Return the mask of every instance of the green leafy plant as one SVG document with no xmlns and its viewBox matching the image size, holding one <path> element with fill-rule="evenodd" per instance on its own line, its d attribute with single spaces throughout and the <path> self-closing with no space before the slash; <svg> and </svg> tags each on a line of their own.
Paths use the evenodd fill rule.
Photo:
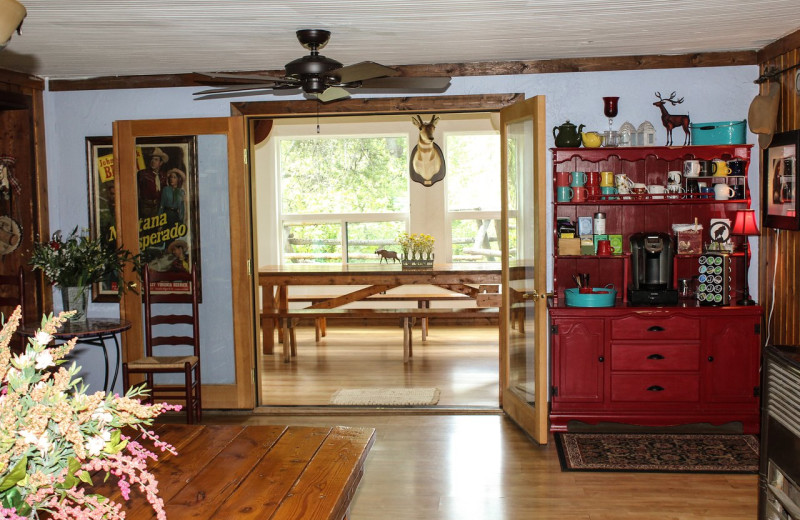
<svg viewBox="0 0 800 520">
<path fill-rule="evenodd" d="M 155 478 L 147 469 L 148 460 L 157 460 L 157 455 L 142 443 L 176 454 L 172 446 L 158 439 L 146 426 L 151 425 L 155 417 L 168 410 L 178 410 L 180 406 L 162 403 L 147 405 L 140 403 L 141 390 L 133 388 L 124 396 L 102 392 L 88 393 L 77 374 L 80 369 L 74 363 L 68 368 L 63 367 L 65 357 L 75 345 L 76 339 L 55 347 L 50 345 L 53 335 L 73 312 L 44 317 L 40 328 L 21 354 L 12 354 L 9 343 L 19 324 L 22 310 L 18 307 L 0 331 L 0 520 L 22 520 L 42 516 L 55 519 L 121 519 L 125 517 L 122 504 L 108 497 L 93 493 L 93 485 L 111 479 L 117 482 L 120 496 L 127 500 L 133 488 L 141 491 L 153 508 L 158 519 L 166 518 Z"/>
<path fill-rule="evenodd" d="M 64 287 L 84 287 L 106 279 L 121 280 L 126 265 L 131 264 L 138 272 L 140 267 L 140 257 L 123 248 L 112 243 L 90 238 L 75 227 L 65 239 L 60 230 L 56 231 L 48 242 L 34 244 L 29 264 L 42 270 L 51 283 Z M 120 293 L 135 287 L 133 283 L 118 283 Z"/>
</svg>

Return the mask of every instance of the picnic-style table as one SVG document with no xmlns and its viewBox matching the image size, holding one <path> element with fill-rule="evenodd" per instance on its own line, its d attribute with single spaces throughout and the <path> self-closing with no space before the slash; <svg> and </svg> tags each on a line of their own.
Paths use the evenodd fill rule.
<svg viewBox="0 0 800 520">
<path fill-rule="evenodd" d="M 167 517 L 171 519 L 268 520 L 342 520 L 348 518 L 350 503 L 363 474 L 365 460 L 375 438 L 375 429 L 343 427 L 193 425 L 170 424 L 158 425 L 155 430 L 159 437 L 176 447 L 178 454 L 161 453 L 151 469 L 158 481 L 159 495 L 164 501 Z M 128 502 L 118 496 L 114 499 L 125 504 L 126 518 L 130 520 L 155 518 L 143 495 L 134 489 Z M 97 491 L 108 493 L 113 483 L 99 484 Z"/>
<path fill-rule="evenodd" d="M 289 286 L 363 286 L 356 289 L 351 288 L 343 294 L 308 305 L 308 309 L 332 309 L 358 301 L 363 301 L 397 287 L 408 285 L 433 285 L 477 300 L 481 292 L 474 285 L 487 284 L 498 285 L 502 282 L 500 264 L 435 264 L 430 269 L 404 269 L 398 264 L 374 264 L 292 264 L 281 266 L 263 266 L 259 268 L 259 282 L 262 292 L 261 324 L 264 354 L 271 354 L 274 348 L 275 314 L 288 309 Z"/>
</svg>

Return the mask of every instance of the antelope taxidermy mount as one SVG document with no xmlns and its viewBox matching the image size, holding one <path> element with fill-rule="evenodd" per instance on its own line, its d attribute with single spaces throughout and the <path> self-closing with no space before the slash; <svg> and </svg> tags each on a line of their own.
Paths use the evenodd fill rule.
<svg viewBox="0 0 800 520">
<path fill-rule="evenodd" d="M 412 151 L 410 163 L 410 175 L 411 179 L 426 186 L 430 186 L 444 178 L 446 169 L 443 155 L 441 150 L 434 140 L 435 125 L 439 118 L 435 114 L 427 124 L 422 119 L 420 115 L 412 117 L 412 121 L 419 130 L 419 136 L 418 143 Z"/>
<path fill-rule="evenodd" d="M 685 98 L 681 98 L 675 101 L 676 92 L 673 91 L 668 99 L 663 99 L 659 92 L 654 93 L 659 101 L 652 104 L 660 108 L 662 124 L 667 129 L 667 139 L 666 146 L 672 145 L 672 130 L 677 127 L 682 127 L 685 133 L 684 145 L 689 145 L 690 133 L 689 127 L 690 123 L 690 119 L 688 115 L 672 115 L 668 113 L 664 105 L 668 102 L 674 106 L 683 102 Z"/>
</svg>

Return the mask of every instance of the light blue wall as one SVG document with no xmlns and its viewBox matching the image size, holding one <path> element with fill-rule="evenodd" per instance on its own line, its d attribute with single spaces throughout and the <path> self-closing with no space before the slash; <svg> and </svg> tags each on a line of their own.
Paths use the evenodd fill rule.
<svg viewBox="0 0 800 520">
<path fill-rule="evenodd" d="M 658 108 L 653 106 L 656 90 L 665 96 L 674 91 L 685 100 L 683 104 L 669 110 L 674 113 L 689 114 L 693 122 L 745 120 L 750 102 L 759 92 L 753 81 L 758 75 L 757 66 L 731 67 L 525 75 L 454 78 L 446 95 L 463 95 L 523 93 L 528 97 L 546 95 L 547 147 L 553 147 L 552 128 L 568 120 L 598 131 L 607 128 L 607 120 L 603 114 L 602 96 L 619 96 L 619 112 L 614 124 L 616 129 L 626 120 L 637 126 L 645 120 L 652 122 L 657 131 L 656 144 L 664 144 L 666 139 Z M 85 137 L 111 135 L 112 120 L 149 119 L 226 116 L 230 114 L 229 103 L 234 99 L 194 101 L 191 94 L 199 88 L 142 89 L 72 92 L 45 92 L 46 146 L 51 230 L 70 229 L 76 225 L 88 226 L 88 206 Z M 87 380 L 95 390 L 102 385 L 102 357 L 92 350 L 77 352 L 76 357 L 85 370 Z M 750 166 L 749 179 L 755 210 L 760 205 L 758 160 L 754 160 Z M 92 316 L 118 316 L 118 306 L 114 304 L 92 303 L 89 310 Z M 751 292 L 757 290 L 757 273 L 754 265 L 749 276 Z M 228 261 L 216 255 L 203 254 L 203 263 Z M 273 97 L 240 97 L 237 101 L 274 99 Z M 673 138 L 682 143 L 683 130 L 675 130 Z M 752 243 L 754 259 L 758 256 L 757 243 Z M 747 143 L 757 142 L 754 136 L 748 132 Z M 303 98 L 281 96 L 281 100 Z M 548 253 L 553 249 L 549 242 Z"/>
</svg>

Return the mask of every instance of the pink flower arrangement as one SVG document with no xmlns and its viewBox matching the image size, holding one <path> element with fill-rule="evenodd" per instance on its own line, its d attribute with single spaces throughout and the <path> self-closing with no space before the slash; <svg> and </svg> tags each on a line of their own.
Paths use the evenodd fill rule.
<svg viewBox="0 0 800 520">
<path fill-rule="evenodd" d="M 128 500 L 133 487 L 144 494 L 159 519 L 166 518 L 155 478 L 147 469 L 148 460 L 157 460 L 156 454 L 139 442 L 153 443 L 154 449 L 176 454 L 175 449 L 147 429 L 155 417 L 168 410 L 179 410 L 180 406 L 164 404 L 144 405 L 139 400 L 141 390 L 133 389 L 124 396 L 96 392 L 89 395 L 77 374 L 80 369 L 74 363 L 68 368 L 63 367 L 64 357 L 75 345 L 75 339 L 57 347 L 49 346 L 53 339 L 52 335 L 73 312 L 66 312 L 44 317 L 39 332 L 29 340 L 24 353 L 12 354 L 9 343 L 19 324 L 22 311 L 18 308 L 0 330 L 0 520 L 37 518 L 40 512 L 53 519 L 121 519 L 125 517 L 123 505 L 91 491 L 94 482 L 114 477 L 123 499 Z M 139 434 L 131 437 L 121 433 L 125 427 Z"/>
</svg>

